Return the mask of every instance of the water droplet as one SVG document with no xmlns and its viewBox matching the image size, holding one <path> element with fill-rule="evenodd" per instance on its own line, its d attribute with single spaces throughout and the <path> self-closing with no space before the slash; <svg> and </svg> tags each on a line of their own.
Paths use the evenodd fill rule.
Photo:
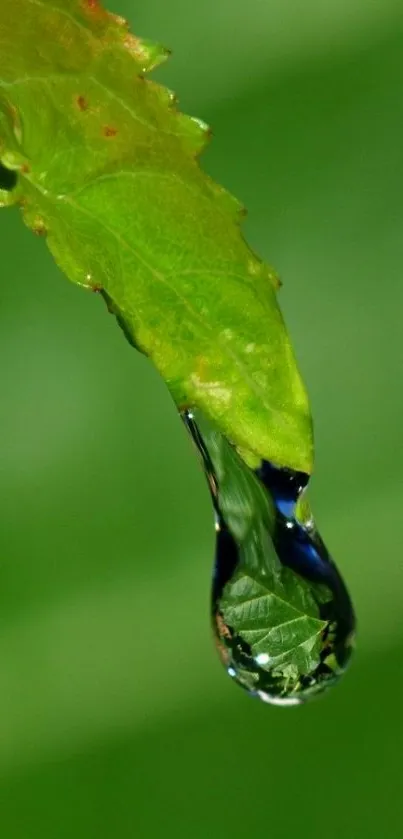
<svg viewBox="0 0 403 839">
<path fill-rule="evenodd" d="M 227 439 L 196 409 L 182 413 L 182 417 L 201 455 L 214 506 L 217 539 L 212 592 L 212 619 L 218 652 L 229 675 L 251 694 L 269 703 L 286 706 L 297 705 L 318 694 L 337 682 L 347 666 L 352 650 L 355 626 L 354 612 L 346 587 L 315 526 L 305 493 L 309 477 L 303 473 L 278 468 L 263 460 L 256 471 L 247 465 Z"/>
</svg>

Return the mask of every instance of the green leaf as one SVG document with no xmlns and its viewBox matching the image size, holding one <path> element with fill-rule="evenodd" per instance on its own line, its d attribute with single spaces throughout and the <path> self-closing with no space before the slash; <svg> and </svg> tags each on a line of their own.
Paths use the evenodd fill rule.
<svg viewBox="0 0 403 839">
<path fill-rule="evenodd" d="M 228 626 L 235 627 L 238 635 L 250 646 L 253 657 L 263 654 L 262 667 L 268 666 L 273 676 L 285 676 L 297 681 L 300 675 L 306 675 L 312 672 L 318 664 L 321 652 L 323 631 L 327 623 L 319 618 L 319 611 L 311 593 L 309 585 L 301 578 L 288 569 L 282 568 L 281 577 L 275 574 L 257 579 L 244 569 L 238 571 L 227 585 L 220 601 L 220 608 L 225 622 Z"/>
<path fill-rule="evenodd" d="M 172 92 L 143 78 L 145 74 L 168 56 L 166 50 L 131 36 L 124 21 L 104 11 L 95 0 L 2 0 L 0 12 L 0 163 L 19 174 L 15 190 L 0 189 L 1 203 L 20 202 L 26 223 L 37 233 L 45 235 L 55 260 L 73 282 L 101 292 L 132 343 L 151 359 L 165 380 L 179 409 L 191 405 L 201 408 L 244 454 L 309 472 L 312 467 L 312 430 L 308 403 L 276 298 L 277 280 L 273 271 L 259 260 L 244 241 L 239 226 L 241 207 L 236 200 L 201 171 L 196 160 L 208 137 L 208 128 L 198 120 L 178 113 Z"/>
</svg>

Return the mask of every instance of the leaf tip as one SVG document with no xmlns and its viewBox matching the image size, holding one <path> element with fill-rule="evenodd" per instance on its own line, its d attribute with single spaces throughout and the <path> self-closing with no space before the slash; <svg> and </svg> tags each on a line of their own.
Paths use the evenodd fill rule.
<svg viewBox="0 0 403 839">
<path fill-rule="evenodd" d="M 151 71 L 166 61 L 171 56 L 171 51 L 162 45 L 143 39 L 138 38 L 128 32 L 124 35 L 123 44 L 127 51 L 132 55 L 136 62 L 140 65 L 142 72 L 146 73 Z"/>
<path fill-rule="evenodd" d="M 197 117 L 191 116 L 189 118 L 193 124 L 194 124 L 199 135 L 199 145 L 198 149 L 197 154 L 200 154 L 210 142 L 213 136 L 213 132 L 211 127 L 201 119 Z"/>
</svg>

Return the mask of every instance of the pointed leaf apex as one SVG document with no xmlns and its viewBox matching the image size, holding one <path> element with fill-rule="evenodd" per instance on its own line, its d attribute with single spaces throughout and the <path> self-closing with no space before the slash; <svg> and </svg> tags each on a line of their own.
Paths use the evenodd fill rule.
<svg viewBox="0 0 403 839">
<path fill-rule="evenodd" d="M 208 125 L 200 119 L 177 112 L 177 117 L 180 128 L 180 133 L 183 139 L 186 150 L 194 157 L 198 157 L 203 151 L 209 142 L 211 135 L 211 131 Z"/>
<path fill-rule="evenodd" d="M 166 61 L 171 54 L 170 50 L 159 44 L 143 39 L 138 38 L 127 32 L 124 39 L 124 45 L 128 51 L 132 54 L 134 58 L 139 65 L 142 72 L 146 73 L 151 71 Z"/>
</svg>

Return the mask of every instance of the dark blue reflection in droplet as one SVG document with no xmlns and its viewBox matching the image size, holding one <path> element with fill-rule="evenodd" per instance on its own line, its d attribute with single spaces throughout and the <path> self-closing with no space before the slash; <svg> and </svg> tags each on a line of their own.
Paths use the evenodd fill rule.
<svg viewBox="0 0 403 839">
<path fill-rule="evenodd" d="M 307 475 L 262 462 L 257 470 L 250 469 L 230 444 L 198 411 L 186 411 L 182 417 L 201 455 L 215 510 L 217 539 L 212 591 L 213 625 L 219 654 L 230 676 L 252 694 L 268 702 L 284 705 L 299 704 L 335 683 L 344 671 L 351 655 L 355 626 L 354 612 L 347 589 L 310 516 L 299 509 L 309 479 Z"/>
</svg>

